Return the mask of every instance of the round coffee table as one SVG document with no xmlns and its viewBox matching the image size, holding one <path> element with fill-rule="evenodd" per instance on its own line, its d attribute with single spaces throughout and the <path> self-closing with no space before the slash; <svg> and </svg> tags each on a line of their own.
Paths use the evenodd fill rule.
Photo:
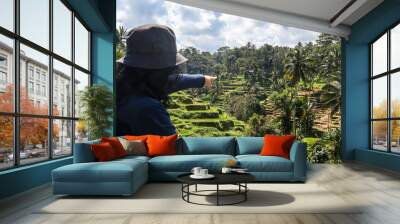
<svg viewBox="0 0 400 224">
<path fill-rule="evenodd" d="M 190 177 L 191 173 L 187 174 L 178 175 L 177 180 L 182 183 L 182 199 L 189 203 L 201 205 L 215 205 L 219 206 L 228 205 L 232 205 L 244 202 L 247 200 L 247 193 L 249 190 L 247 186 L 247 183 L 254 181 L 255 177 L 251 174 L 235 173 L 224 174 L 220 173 L 213 174 L 215 177 L 211 179 L 194 179 Z M 190 200 L 190 196 L 216 197 L 216 204 L 209 204 L 197 203 Z M 234 196 L 240 196 L 239 200 L 229 203 L 221 203 L 221 197 L 231 197 Z M 197 185 L 215 185 L 217 189 L 213 190 L 198 190 Z M 220 189 L 220 185 L 234 185 L 238 186 L 237 190 L 228 190 Z M 195 190 L 193 191 L 190 190 L 190 186 L 195 186 Z M 205 194 L 210 192 L 214 192 L 216 194 Z"/>
</svg>

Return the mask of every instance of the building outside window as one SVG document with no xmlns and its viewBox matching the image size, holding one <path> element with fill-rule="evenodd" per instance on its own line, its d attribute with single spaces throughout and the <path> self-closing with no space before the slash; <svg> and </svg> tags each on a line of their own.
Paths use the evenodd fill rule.
<svg viewBox="0 0 400 224">
<path fill-rule="evenodd" d="M 38 96 L 42 95 L 41 94 L 40 84 L 36 84 L 36 95 Z"/>
<path fill-rule="evenodd" d="M 55 89 L 53 95 L 53 104 L 56 106 L 58 102 L 58 89 Z"/>
<path fill-rule="evenodd" d="M 31 81 L 29 81 L 28 84 L 28 93 L 30 94 L 34 94 L 34 83 Z"/>
<path fill-rule="evenodd" d="M 29 79 L 33 80 L 34 78 L 34 68 L 31 66 L 29 66 L 29 72 L 28 70 L 29 75 Z"/>
<path fill-rule="evenodd" d="M 42 96 L 46 97 L 46 86 L 42 85 L 42 90 L 41 88 L 42 92 Z"/>
<path fill-rule="evenodd" d="M 6 68 L 7 66 L 7 56 L 2 54 L 0 54 L 0 68 Z"/>
<path fill-rule="evenodd" d="M 40 79 L 41 73 L 39 69 L 36 69 L 36 79 L 39 83 Z"/>
<path fill-rule="evenodd" d="M 0 81 L 3 81 L 5 84 L 7 81 L 7 76 L 6 72 L 2 71 L 1 72 Z"/>
<path fill-rule="evenodd" d="M 39 162 L 60 157 L 72 155 L 74 141 L 87 139 L 86 128 L 79 120 L 79 113 L 75 113 L 71 105 L 79 101 L 79 91 L 90 83 L 84 80 L 90 80 L 90 33 L 88 29 L 69 7 L 61 0 L 47 0 L 37 0 L 33 1 L 19 1 L 19 5 L 16 9 L 17 13 L 11 16 L 21 16 L 14 19 L 20 21 L 16 30 L 3 27 L 8 30 L 7 32 L 0 30 L 0 82 L 13 87 L 0 92 L 0 121 L 2 128 L 0 146 L 0 170 L 6 169 Z M 13 71 L 15 66 L 19 66 L 18 80 L 20 84 L 19 88 L 15 88 Z M 20 90 L 19 99 L 14 99 L 14 90 Z M 16 62 L 12 60 L 15 52 L 20 60 Z M 50 89 L 50 79 L 53 79 L 53 89 Z M 18 105 L 19 111 L 14 111 L 14 104 Z M 79 86 L 76 90 L 65 86 Z M 32 138 L 32 132 L 40 133 Z M 53 99 L 53 104 L 50 108 L 50 99 Z M 20 130 L 14 135 L 14 129 Z M 56 100 L 61 96 L 61 102 Z M 53 24 L 52 30 L 48 27 Z M 35 13 L 40 9 L 41 13 Z M 17 53 L 14 49 L 20 49 Z M 12 35 L 8 32 L 16 33 Z"/>
<path fill-rule="evenodd" d="M 46 76 L 48 76 L 44 73 L 42 73 L 41 78 L 42 78 L 42 82 L 45 83 L 46 81 Z"/>
<path fill-rule="evenodd" d="M 0 71 L 0 84 L 5 85 L 7 84 L 7 76 L 6 72 L 2 71 Z"/>
<path fill-rule="evenodd" d="M 0 91 L 5 91 L 7 84 L 7 68 L 8 63 L 7 56 L 2 54 L 0 54 Z"/>
<path fill-rule="evenodd" d="M 400 92 L 398 87 L 400 86 L 400 24 L 391 28 L 371 43 L 370 47 L 371 59 L 371 74 L 370 78 L 371 86 L 371 149 L 395 153 L 400 153 Z"/>
<path fill-rule="evenodd" d="M 7 84 L 7 76 L 6 72 L 0 70 L 0 90 L 4 91 Z"/>
</svg>

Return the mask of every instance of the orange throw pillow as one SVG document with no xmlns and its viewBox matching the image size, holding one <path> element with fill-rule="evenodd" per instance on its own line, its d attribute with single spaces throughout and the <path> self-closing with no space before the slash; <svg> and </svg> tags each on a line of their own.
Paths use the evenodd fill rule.
<svg viewBox="0 0 400 224">
<path fill-rule="evenodd" d="M 115 152 L 115 153 L 118 158 L 125 157 L 126 155 L 126 151 L 123 146 L 120 142 L 117 137 L 103 137 L 101 140 L 101 142 L 107 142 L 111 145 Z"/>
<path fill-rule="evenodd" d="M 96 159 L 96 160 L 100 162 L 113 160 L 117 158 L 117 157 L 113 148 L 111 144 L 107 142 L 103 142 L 103 143 L 96 144 L 92 144 L 91 147 L 91 149 Z"/>
<path fill-rule="evenodd" d="M 289 159 L 290 149 L 292 145 L 296 138 L 296 136 L 294 135 L 279 136 L 271 135 L 265 135 L 264 138 L 264 144 L 262 149 L 260 155 L 265 156 L 278 156 L 283 157 Z"/>
<path fill-rule="evenodd" d="M 176 155 L 176 145 L 177 135 L 165 136 L 149 135 L 147 138 L 148 156 L 152 157 L 166 155 Z"/>
<path fill-rule="evenodd" d="M 138 140 L 143 141 L 145 142 L 147 139 L 148 135 L 135 136 L 131 135 L 127 135 L 123 137 L 127 140 L 132 141 Z"/>
</svg>

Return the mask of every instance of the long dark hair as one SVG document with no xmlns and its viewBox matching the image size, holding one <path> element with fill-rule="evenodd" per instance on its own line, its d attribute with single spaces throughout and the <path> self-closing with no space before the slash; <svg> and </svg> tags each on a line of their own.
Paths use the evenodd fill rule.
<svg viewBox="0 0 400 224">
<path fill-rule="evenodd" d="M 133 95 L 137 95 L 148 96 L 156 99 L 161 101 L 165 101 L 168 99 L 168 95 L 166 91 L 166 88 L 168 84 L 168 77 L 172 74 L 174 74 L 178 67 L 172 67 L 160 69 L 146 69 L 127 66 L 122 64 L 118 64 L 116 81 L 117 103 L 122 104 L 129 97 Z"/>
</svg>

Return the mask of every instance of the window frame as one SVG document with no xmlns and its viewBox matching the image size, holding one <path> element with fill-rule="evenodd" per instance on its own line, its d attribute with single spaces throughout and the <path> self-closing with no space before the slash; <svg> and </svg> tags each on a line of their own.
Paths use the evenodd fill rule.
<svg viewBox="0 0 400 224">
<path fill-rule="evenodd" d="M 369 149 L 375 151 L 384 152 L 394 154 L 400 154 L 400 152 L 393 152 L 392 149 L 392 121 L 400 121 L 400 117 L 392 117 L 391 86 L 392 88 L 391 82 L 392 76 L 400 72 L 400 67 L 395 68 L 391 69 L 391 49 L 391 30 L 396 27 L 400 25 L 400 21 L 397 21 L 380 34 L 368 44 L 369 50 L 369 113 Z M 386 107 L 387 112 L 385 118 L 373 118 L 373 81 L 382 77 L 386 77 L 387 93 L 387 103 Z M 373 71 L 373 44 L 378 40 L 386 34 L 387 36 L 387 53 L 387 68 L 385 72 L 378 74 L 374 76 Z M 386 151 L 381 150 L 374 148 L 373 123 L 375 121 L 387 121 L 387 126 Z"/>
<path fill-rule="evenodd" d="M 71 58 L 68 59 L 54 52 L 53 46 L 53 23 L 54 19 L 53 15 L 53 0 L 48 0 L 49 6 L 49 45 L 48 49 L 39 45 L 20 35 L 20 0 L 14 0 L 13 3 L 14 16 L 13 21 L 14 30 L 12 31 L 0 26 L 0 34 L 13 40 L 13 56 L 12 72 L 14 83 L 14 87 L 13 112 L 4 112 L 0 111 L 0 116 L 8 117 L 12 117 L 13 121 L 13 166 L 0 168 L 0 172 L 6 170 L 15 169 L 19 167 L 27 166 L 48 161 L 72 156 L 74 151 L 75 135 L 75 129 L 76 123 L 80 118 L 75 116 L 75 108 L 72 107 L 70 116 L 61 116 L 53 115 L 53 60 L 57 60 L 71 67 L 71 94 L 72 92 L 71 106 L 75 104 L 75 90 L 74 86 L 75 78 L 75 69 L 76 69 L 88 75 L 89 79 L 88 85 L 92 86 L 92 59 L 91 55 L 92 45 L 91 41 L 92 35 L 92 31 L 80 16 L 72 8 L 65 0 L 59 0 L 67 9 L 71 11 L 71 16 L 70 20 L 72 29 L 70 34 L 71 36 Z M 48 56 L 49 60 L 48 65 L 48 83 L 45 89 L 45 93 L 48 97 L 48 111 L 46 115 L 21 113 L 20 108 L 20 64 L 20 45 L 22 44 Z M 47 119 L 48 125 L 47 148 L 48 156 L 40 161 L 31 163 L 21 164 L 20 157 L 20 118 L 42 118 Z M 71 153 L 67 155 L 57 156 L 52 155 L 54 151 L 53 140 L 53 121 L 62 120 L 71 121 Z M 75 18 L 81 23 L 88 32 L 88 70 L 75 63 Z M 33 81 L 35 86 L 36 80 L 36 70 L 33 70 Z M 30 80 L 29 71 L 26 75 L 27 81 Z M 41 83 L 41 79 L 38 79 L 39 83 Z"/>
</svg>

